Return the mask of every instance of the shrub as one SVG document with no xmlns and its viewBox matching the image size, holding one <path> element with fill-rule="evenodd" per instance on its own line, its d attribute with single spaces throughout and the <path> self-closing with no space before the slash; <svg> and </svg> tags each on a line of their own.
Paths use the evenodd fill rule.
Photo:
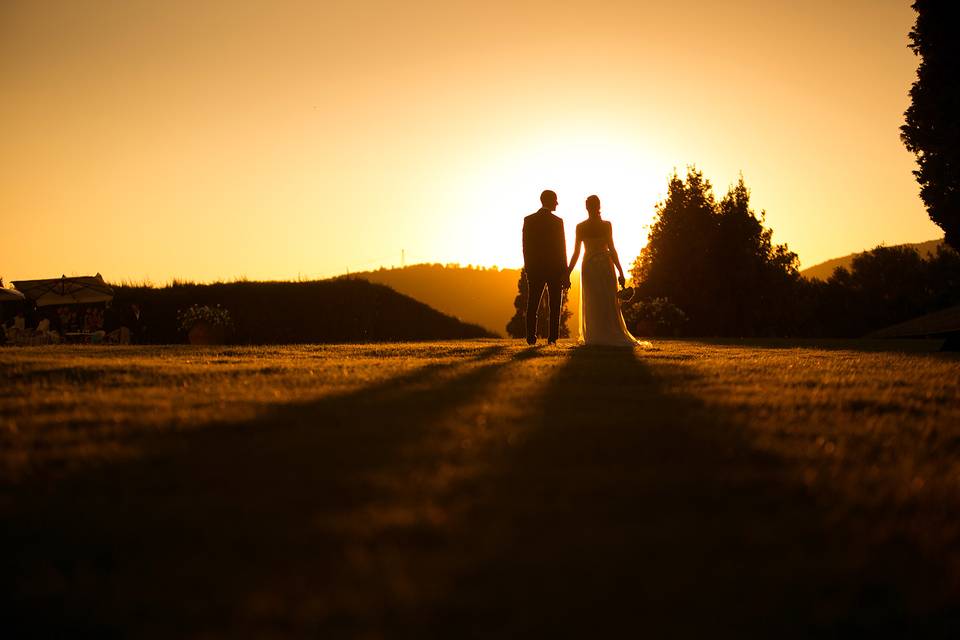
<svg viewBox="0 0 960 640">
<path fill-rule="evenodd" d="M 623 308 L 624 319 L 632 333 L 639 336 L 675 336 L 680 334 L 688 319 L 685 313 L 666 298 L 660 297 L 635 302 Z"/>
<path fill-rule="evenodd" d="M 231 316 L 228 310 L 218 304 L 213 306 L 194 304 L 187 308 L 177 311 L 177 320 L 179 328 L 187 334 L 197 323 L 205 322 L 211 326 L 221 328 L 226 332 L 233 328 L 233 322 Z"/>
</svg>

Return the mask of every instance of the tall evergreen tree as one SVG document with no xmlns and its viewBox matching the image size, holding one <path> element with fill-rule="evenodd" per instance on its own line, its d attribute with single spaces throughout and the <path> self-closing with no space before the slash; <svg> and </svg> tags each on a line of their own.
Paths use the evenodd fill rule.
<svg viewBox="0 0 960 640">
<path fill-rule="evenodd" d="M 674 173 L 669 182 L 667 198 L 656 206 L 656 219 L 650 230 L 647 244 L 633 266 L 632 273 L 642 299 L 665 298 L 680 308 L 689 318 L 685 331 L 695 335 L 762 335 L 790 333 L 792 294 L 798 279 L 797 256 L 784 245 L 773 245 L 771 231 L 763 226 L 765 213 L 756 214 L 749 206 L 749 191 L 741 178 L 720 202 L 716 201 L 711 184 L 696 168 L 690 167 L 684 180 Z"/>
<path fill-rule="evenodd" d="M 912 6 L 917 11 L 917 19 L 909 35 L 913 52 L 921 58 L 916 79 L 910 90 L 911 104 L 905 113 L 905 123 L 901 128 L 901 138 L 908 150 L 915 154 L 918 168 L 913 172 L 921 188 L 920 194 L 932 221 L 944 230 L 946 243 L 960 251 L 960 79 L 960 3 L 949 0 L 916 0 Z"/>
<path fill-rule="evenodd" d="M 710 277 L 710 257 L 717 224 L 715 212 L 716 203 L 710 183 L 693 167 L 689 167 L 684 181 L 675 173 L 669 180 L 667 198 L 656 205 L 656 219 L 650 230 L 647 243 L 631 269 L 631 274 L 643 298 L 666 298 L 679 307 L 689 317 L 688 329 L 695 334 L 705 330 L 701 323 L 713 305 L 712 295 L 714 287 L 702 279 L 706 276 Z"/>
<path fill-rule="evenodd" d="M 717 284 L 719 297 L 718 313 L 722 314 L 717 323 L 720 332 L 727 335 L 758 335 L 791 333 L 791 321 L 794 316 L 792 302 L 795 286 L 799 279 L 798 257 L 784 245 L 774 245 L 772 241 L 773 230 L 764 227 L 765 210 L 758 214 L 750 208 L 750 194 L 741 176 L 719 204 L 717 237 L 713 256 L 716 274 L 721 276 Z"/>
</svg>

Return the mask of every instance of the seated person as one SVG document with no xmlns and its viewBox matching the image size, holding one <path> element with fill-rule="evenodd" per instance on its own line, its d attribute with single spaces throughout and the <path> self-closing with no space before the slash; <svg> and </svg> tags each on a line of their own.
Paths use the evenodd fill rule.
<svg viewBox="0 0 960 640">
<path fill-rule="evenodd" d="M 22 311 L 18 311 L 11 323 L 6 329 L 6 340 L 12 344 L 20 344 L 26 334 L 26 321 Z"/>
<path fill-rule="evenodd" d="M 56 344 L 60 342 L 60 337 L 59 333 L 51 329 L 51 323 L 49 317 L 44 316 L 38 323 L 31 340 L 31 344 Z"/>
</svg>

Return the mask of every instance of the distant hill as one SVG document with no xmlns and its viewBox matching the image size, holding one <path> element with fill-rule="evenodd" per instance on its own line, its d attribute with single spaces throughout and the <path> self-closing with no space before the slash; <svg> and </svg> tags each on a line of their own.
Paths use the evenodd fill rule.
<svg viewBox="0 0 960 640">
<path fill-rule="evenodd" d="M 246 344 L 369 342 L 453 339 L 492 337 L 491 333 L 476 325 L 467 324 L 385 286 L 358 280 L 329 280 L 309 282 L 242 282 L 207 284 L 176 284 L 162 288 L 116 285 L 114 304 L 121 307 L 136 302 L 142 306 L 148 338 L 151 342 L 164 343 L 184 342 L 184 337 L 177 327 L 176 311 L 194 304 L 222 305 L 230 311 L 236 327 L 233 341 Z"/>
<path fill-rule="evenodd" d="M 490 331 L 502 336 L 506 335 L 506 326 L 515 313 L 514 300 L 518 293 L 518 282 L 521 269 L 509 269 L 462 267 L 458 265 L 420 264 L 401 268 L 382 269 L 340 276 L 340 279 L 362 279 L 386 285 L 396 290 L 466 322 L 477 324 Z M 579 270 L 572 275 L 572 289 L 569 295 L 569 310 L 573 313 L 569 323 L 572 334 L 576 335 L 578 323 Z"/>
<path fill-rule="evenodd" d="M 435 264 L 419 264 L 400 268 L 383 269 L 346 275 L 338 279 L 360 279 L 388 286 L 400 293 L 409 296 L 445 313 L 470 323 L 477 324 L 498 335 L 505 335 L 505 327 L 514 312 L 513 302 L 516 295 L 520 269 L 477 268 Z"/>
<path fill-rule="evenodd" d="M 833 259 L 817 264 L 801 271 L 801 275 L 809 279 L 814 279 L 827 280 L 833 273 L 836 268 L 842 266 L 849 269 L 854 258 L 859 255 L 866 252 L 864 251 Z M 914 248 L 922 256 L 929 254 L 935 254 L 939 245 L 943 245 L 943 240 L 939 239 L 918 243 L 910 243 L 895 246 Z"/>
</svg>

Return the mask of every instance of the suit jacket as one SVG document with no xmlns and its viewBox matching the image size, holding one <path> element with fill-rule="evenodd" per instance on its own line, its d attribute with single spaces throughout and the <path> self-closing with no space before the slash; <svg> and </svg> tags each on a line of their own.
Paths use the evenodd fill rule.
<svg viewBox="0 0 960 640">
<path fill-rule="evenodd" d="M 524 264 L 528 275 L 547 279 L 566 278 L 567 268 L 567 258 L 563 220 L 544 208 L 538 211 L 525 217 L 523 227 L 523 244 Z"/>
</svg>

